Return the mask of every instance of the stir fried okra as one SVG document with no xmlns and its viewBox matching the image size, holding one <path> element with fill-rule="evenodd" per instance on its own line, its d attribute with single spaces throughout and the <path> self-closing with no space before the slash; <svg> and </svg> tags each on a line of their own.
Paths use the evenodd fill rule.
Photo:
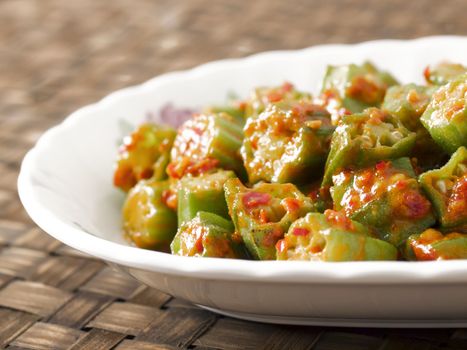
<svg viewBox="0 0 467 350">
<path fill-rule="evenodd" d="M 168 126 L 146 122 L 125 138 L 120 148 L 114 176 L 114 185 L 128 193 L 123 209 L 123 227 L 125 234 L 136 246 L 186 256 L 268 260 L 340 261 L 467 259 L 467 66 L 444 62 L 424 69 L 425 85 L 401 84 L 390 74 L 367 62 L 361 65 L 328 66 L 319 95 L 314 96 L 287 83 L 277 86 L 256 88 L 247 99 L 231 100 L 226 106 L 209 106 L 199 113 L 195 113 L 176 130 Z"/>
</svg>

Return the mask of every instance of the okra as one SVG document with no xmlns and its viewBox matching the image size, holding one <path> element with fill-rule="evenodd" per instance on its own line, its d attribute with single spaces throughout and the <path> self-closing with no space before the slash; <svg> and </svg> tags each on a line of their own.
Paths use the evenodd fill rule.
<svg viewBox="0 0 467 350">
<path fill-rule="evenodd" d="M 420 122 L 420 118 L 426 109 L 436 88 L 437 87 L 428 87 L 411 84 L 399 85 L 390 87 L 387 92 L 381 108 L 396 117 L 408 130 L 416 133 L 416 140 L 411 155 L 416 158 L 422 168 L 432 168 L 443 162 L 445 155 L 444 151 L 439 147 L 425 128 Z"/>
<path fill-rule="evenodd" d="M 407 260 L 417 260 L 421 261 L 436 260 L 467 259 L 467 234 L 464 234 L 453 232 L 443 235 L 441 232 L 434 229 L 428 229 L 422 233 L 410 236 L 407 241 L 404 255 Z"/>
<path fill-rule="evenodd" d="M 435 85 L 443 85 L 456 78 L 463 74 L 467 73 L 467 67 L 460 64 L 453 63 L 447 62 L 442 62 L 432 67 L 429 66 L 425 69 L 424 74 L 427 83 Z"/>
<path fill-rule="evenodd" d="M 277 260 L 298 260 L 321 261 L 360 261 L 383 260 L 397 260 L 397 249 L 391 244 L 381 240 L 371 237 L 370 233 L 366 227 L 357 222 L 348 219 L 342 212 L 338 212 L 331 210 L 327 210 L 324 214 L 318 213 L 309 213 L 303 218 L 296 220 L 290 227 L 284 238 L 276 243 Z"/>
<path fill-rule="evenodd" d="M 426 198 L 417 181 L 416 176 L 410 161 L 407 157 L 395 160 L 378 162 L 374 165 L 354 170 L 344 170 L 332 177 L 334 185 L 331 189 L 335 210 L 343 210 L 348 217 L 374 229 L 380 238 L 393 244 L 399 246 L 412 234 L 421 232 L 435 223 L 435 219 L 430 201 Z"/>
<path fill-rule="evenodd" d="M 212 213 L 200 211 L 189 221 L 184 222 L 179 228 L 171 244 L 171 250 L 174 255 L 205 257 L 232 258 L 247 258 L 247 253 L 240 237 L 234 233 L 234 227 L 231 221 Z"/>
<path fill-rule="evenodd" d="M 230 115 L 225 113 L 218 114 L 198 115 L 184 123 L 181 127 L 175 140 L 171 153 L 171 162 L 168 166 L 167 171 L 170 177 L 175 178 L 181 178 L 186 175 L 195 176 L 204 173 L 212 171 L 217 168 L 222 168 L 235 171 L 238 176 L 245 177 L 245 171 L 239 151 L 242 144 L 243 134 L 242 123 Z"/>
<path fill-rule="evenodd" d="M 443 149 L 451 154 L 455 152 L 461 146 L 467 146 L 467 74 L 464 74 L 442 86 L 434 93 L 431 101 L 421 118 L 421 121 L 432 137 Z"/>
<path fill-rule="evenodd" d="M 165 251 L 169 251 L 169 246 L 177 230 L 177 218 L 176 213 L 167 207 L 162 200 L 163 194 L 168 188 L 168 181 L 156 181 L 151 179 L 149 180 L 140 180 L 129 192 L 123 207 L 123 226 L 125 233 L 138 247 Z"/>
<path fill-rule="evenodd" d="M 215 173 L 207 174 L 203 174 L 197 177 L 184 177 L 177 186 L 178 190 L 178 221 L 179 227 L 185 222 L 191 220 L 196 216 L 197 212 L 202 211 L 216 214 L 228 219 L 229 217 L 227 204 L 225 199 L 224 184 L 228 179 L 236 177 L 234 172 L 221 170 Z"/>
<path fill-rule="evenodd" d="M 275 243 L 282 238 L 292 222 L 314 209 L 310 199 L 306 197 L 292 184 L 275 184 L 261 183 L 251 188 L 247 188 L 237 179 L 228 179 L 224 186 L 228 208 L 236 230 L 241 236 L 251 256 L 256 259 L 263 260 L 272 260 L 276 259 Z"/>
<path fill-rule="evenodd" d="M 298 90 L 290 83 L 286 82 L 281 85 L 273 87 L 262 87 L 254 89 L 252 93 L 244 103 L 245 114 L 245 118 L 255 118 L 264 111 L 269 104 L 281 102 L 284 103 L 294 103 L 303 101 L 306 102 L 310 102 L 312 98 L 310 94 Z"/>
<path fill-rule="evenodd" d="M 467 232 L 467 149 L 461 146 L 451 157 L 451 158 L 444 166 L 439 169 L 429 171 L 422 174 L 419 180 L 421 185 L 432 202 L 435 209 L 442 229 L 457 229 Z"/>
<path fill-rule="evenodd" d="M 322 107 L 306 102 L 296 103 L 277 103 L 268 105 L 264 111 L 255 118 L 249 118 L 244 129 L 244 138 L 241 153 L 250 183 L 255 183 L 261 180 L 276 183 L 285 183 L 290 182 L 299 183 L 308 182 L 322 175 L 322 169 L 326 159 L 333 130 L 328 112 Z"/>
<path fill-rule="evenodd" d="M 139 181 L 143 179 L 147 179 L 152 177 L 156 180 L 164 180 L 167 176 L 164 169 L 167 165 L 171 148 L 176 135 L 176 131 L 170 127 L 162 126 L 146 123 L 137 128 L 132 134 L 124 138 L 123 142 L 119 149 L 119 153 L 114 174 L 114 185 L 127 192 Z"/>
<path fill-rule="evenodd" d="M 398 83 L 396 79 L 386 72 L 378 70 L 375 66 L 368 62 L 366 62 L 361 65 L 357 65 L 353 64 L 337 66 L 328 66 L 323 82 L 319 101 L 326 106 L 332 115 L 333 122 L 336 125 L 343 115 L 358 113 L 369 107 L 379 107 L 385 95 L 387 88 Z"/>
<path fill-rule="evenodd" d="M 406 129 L 398 119 L 386 112 L 376 108 L 369 108 L 362 113 L 343 117 L 339 125 L 336 129 L 332 137 L 330 151 L 326 163 L 322 185 L 323 187 L 331 185 L 333 175 L 341 171 L 350 165 L 361 167 L 375 162 L 381 160 L 394 159 L 410 155 L 416 140 L 416 134 Z"/>
</svg>

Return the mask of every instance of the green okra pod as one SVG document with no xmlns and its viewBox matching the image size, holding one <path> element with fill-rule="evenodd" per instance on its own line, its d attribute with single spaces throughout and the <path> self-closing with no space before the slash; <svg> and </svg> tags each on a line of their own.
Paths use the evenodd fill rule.
<svg viewBox="0 0 467 350">
<path fill-rule="evenodd" d="M 459 147 L 463 146 L 467 147 L 467 74 L 464 74 L 442 86 L 434 93 L 430 103 L 421 117 L 421 121 L 432 137 L 444 150 L 450 154 L 454 153 Z"/>
<path fill-rule="evenodd" d="M 176 213 L 167 207 L 164 203 L 162 198 L 164 193 L 168 188 L 168 181 L 156 181 L 152 179 L 150 180 L 142 180 L 135 186 L 129 192 L 123 207 L 123 226 L 125 233 L 138 247 L 165 251 L 169 251 L 169 246 L 177 230 L 177 218 Z"/>
<path fill-rule="evenodd" d="M 173 128 L 146 123 L 139 127 L 130 135 L 124 138 L 123 143 L 119 149 L 119 153 L 114 174 L 114 185 L 125 191 L 130 190 L 139 180 L 146 179 L 153 177 L 156 180 L 162 180 L 166 178 L 165 168 L 167 165 L 171 148 L 177 132 Z"/>
<path fill-rule="evenodd" d="M 437 87 L 429 87 L 412 84 L 401 85 L 393 86 L 388 89 L 381 108 L 396 117 L 408 130 L 416 133 L 416 140 L 412 151 L 411 156 L 416 157 L 418 161 L 418 165 L 424 168 L 432 168 L 443 162 L 446 155 L 444 151 L 439 147 L 425 128 L 420 122 L 420 118 L 426 109 L 431 100 L 433 94 Z"/>
<path fill-rule="evenodd" d="M 243 123 L 230 115 L 225 113 L 216 114 L 198 115 L 184 123 L 181 127 L 175 140 L 171 153 L 171 161 L 167 169 L 169 176 L 173 178 L 181 178 L 186 175 L 193 176 L 212 171 L 217 168 L 221 168 L 235 171 L 238 176 L 245 177 L 245 171 L 239 151 L 242 144 L 243 134 Z"/>
<path fill-rule="evenodd" d="M 290 227 L 284 238 L 276 243 L 278 260 L 300 260 L 323 261 L 344 261 L 397 260 L 397 249 L 392 245 L 384 241 L 371 237 L 370 233 L 366 227 L 358 223 L 347 218 L 342 212 L 338 212 L 331 210 L 327 210 L 324 214 L 318 213 L 309 213 L 303 218 L 296 220 Z"/>
<path fill-rule="evenodd" d="M 467 259 L 467 234 L 452 232 L 444 235 L 440 232 L 434 229 L 428 229 L 422 233 L 410 236 L 407 241 L 404 253 L 404 256 L 409 260 L 420 260 L 418 261 L 437 260 Z"/>
<path fill-rule="evenodd" d="M 386 112 L 376 108 L 369 108 L 362 113 L 343 117 L 339 125 L 336 129 L 332 137 L 329 155 L 326 162 L 324 175 L 322 185 L 323 187 L 331 185 L 332 181 L 332 176 L 349 166 L 364 166 L 380 160 L 394 159 L 410 155 L 416 140 L 416 134 L 406 129 L 398 119 Z"/>
<path fill-rule="evenodd" d="M 372 228 L 376 231 L 379 237 L 399 247 L 411 234 L 421 232 L 435 223 L 435 219 L 430 201 L 426 198 L 419 185 L 410 161 L 407 157 L 395 160 L 378 162 L 374 165 L 354 170 L 346 169 L 332 177 L 334 185 L 331 189 L 335 209 L 344 211 L 348 217 Z"/>
<path fill-rule="evenodd" d="M 197 177 L 186 177 L 181 179 L 178 185 L 178 199 L 178 223 L 180 227 L 185 222 L 194 218 L 199 211 L 214 213 L 228 219 L 229 218 L 228 209 L 225 198 L 224 188 L 224 184 L 228 179 L 236 177 L 233 171 L 229 171 L 221 170 L 215 173 L 203 174 Z"/>
<path fill-rule="evenodd" d="M 432 202 L 437 214 L 441 229 L 455 229 L 467 232 L 467 149 L 461 146 L 451 157 L 451 158 L 443 167 L 423 173 L 419 180 L 421 185 Z"/>
<path fill-rule="evenodd" d="M 179 228 L 171 244 L 171 250 L 174 255 L 206 257 L 231 258 L 235 258 L 240 259 L 248 257 L 247 253 L 240 237 L 234 233 L 234 227 L 231 221 L 212 213 L 200 211 L 190 220 L 183 223 Z"/>
<path fill-rule="evenodd" d="M 369 107 L 379 107 L 385 95 L 387 88 L 398 83 L 388 72 L 378 70 L 375 66 L 368 62 L 366 62 L 361 65 L 352 64 L 337 66 L 328 66 L 323 82 L 321 91 L 320 100 L 330 110 L 335 126 L 343 115 L 358 113 Z"/>
<path fill-rule="evenodd" d="M 442 62 L 434 66 L 429 66 L 425 69 L 424 74 L 426 80 L 429 84 L 438 85 L 443 85 L 456 78 L 463 74 L 467 73 L 467 67 L 460 64 L 448 62 Z"/>
<path fill-rule="evenodd" d="M 244 129 L 244 138 L 241 152 L 250 183 L 255 183 L 261 180 L 276 183 L 285 183 L 289 182 L 300 183 L 307 182 L 320 176 L 328 153 L 333 128 L 328 112 L 322 107 L 306 102 L 291 103 L 281 103 L 269 104 L 264 111 L 255 118 L 249 118 Z"/>
<path fill-rule="evenodd" d="M 237 179 L 228 179 L 224 186 L 229 212 L 235 226 L 236 231 L 240 234 L 251 256 L 256 259 L 263 260 L 274 260 L 276 256 L 275 244 L 284 234 L 293 221 L 314 209 L 310 199 L 306 197 L 292 184 L 273 184 L 261 183 L 251 188 L 247 188 Z"/>
</svg>

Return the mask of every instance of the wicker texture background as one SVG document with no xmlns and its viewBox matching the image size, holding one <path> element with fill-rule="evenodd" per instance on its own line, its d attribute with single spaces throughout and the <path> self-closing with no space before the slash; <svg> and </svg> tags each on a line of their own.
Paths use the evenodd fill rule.
<svg viewBox="0 0 467 350">
<path fill-rule="evenodd" d="M 60 244 L 36 227 L 25 213 L 16 195 L 16 179 L 22 157 L 44 130 L 57 123 L 76 108 L 95 101 L 116 89 L 141 82 L 163 72 L 187 68 L 214 59 L 243 56 L 256 52 L 273 49 L 294 49 L 322 43 L 359 41 L 382 38 L 408 38 L 438 34 L 467 34 L 467 2 L 463 0 L 427 1 L 293 1 L 180 1 L 82 0 L 78 1 L 40 0 L 1 0 L 0 6 L 0 346 L 15 349 L 167 349 L 179 348 L 220 349 L 467 349 L 467 330 L 354 329 L 280 326 L 251 323 L 218 316 L 141 285 L 129 278 L 113 271 L 103 263 Z"/>
</svg>

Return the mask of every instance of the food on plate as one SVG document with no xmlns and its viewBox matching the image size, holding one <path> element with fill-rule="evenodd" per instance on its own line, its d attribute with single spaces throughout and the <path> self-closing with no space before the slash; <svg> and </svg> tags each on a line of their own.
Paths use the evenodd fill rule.
<svg viewBox="0 0 467 350">
<path fill-rule="evenodd" d="M 430 202 L 422 191 L 409 158 L 401 158 L 394 160 L 380 161 L 373 165 L 355 170 L 348 168 L 334 175 L 331 191 L 335 209 L 345 212 L 346 216 L 363 224 L 372 229 L 381 238 L 399 247 L 412 234 L 421 232 L 435 223 L 435 219 Z"/>
<path fill-rule="evenodd" d="M 245 187 L 238 179 L 229 179 L 224 186 L 229 212 L 234 224 L 236 231 L 242 238 L 246 247 L 252 256 L 261 260 L 270 260 L 276 258 L 275 244 L 281 238 L 288 229 L 292 222 L 313 210 L 312 200 L 304 195 L 293 184 L 265 183 L 260 183 L 250 188 Z"/>
<path fill-rule="evenodd" d="M 422 116 L 421 121 L 434 140 L 441 147 L 447 152 L 451 154 L 455 152 L 461 146 L 467 147 L 467 73 L 450 81 L 435 91 L 429 104 Z"/>
<path fill-rule="evenodd" d="M 417 234 L 409 237 L 407 241 L 405 255 L 408 260 L 420 260 L 418 261 L 435 260 L 467 259 L 467 234 L 463 234 L 455 232 L 444 234 L 434 229 L 430 228 L 420 234 Z"/>
<path fill-rule="evenodd" d="M 425 68 L 426 85 L 401 84 L 389 73 L 381 70 L 369 62 L 328 67 L 319 96 L 298 89 L 288 81 L 278 86 L 258 87 L 245 99 L 230 97 L 225 105 L 205 106 L 199 114 L 195 112 L 177 129 L 147 121 L 125 138 L 118 154 L 114 176 L 114 185 L 127 193 L 123 209 L 123 227 L 125 234 L 136 246 L 184 256 L 265 260 L 343 261 L 467 259 L 467 68 L 461 64 L 445 62 Z"/>
<path fill-rule="evenodd" d="M 181 224 L 171 244 L 171 251 L 173 255 L 194 256 L 228 258 L 247 258 L 247 253 L 241 239 L 235 234 L 233 225 L 231 221 L 213 213 L 200 211 L 194 218 Z"/>
<path fill-rule="evenodd" d="M 167 251 L 172 240 L 177 230 L 177 214 L 166 205 L 163 200 L 164 193 L 169 187 L 168 181 L 159 181 L 151 179 L 139 181 L 129 192 L 123 207 L 124 230 L 127 236 L 138 246 L 143 248 Z"/>
<path fill-rule="evenodd" d="M 463 227 L 465 232 L 467 225 L 467 149 L 461 146 L 452 156 L 450 160 L 443 167 L 423 173 L 420 177 L 420 183 L 433 204 L 440 222 L 440 228 L 444 230 L 460 229 Z"/>
<path fill-rule="evenodd" d="M 396 260 L 398 252 L 396 248 L 391 244 L 382 240 L 373 237 L 370 230 L 363 225 L 346 217 L 344 213 L 331 210 L 327 210 L 323 213 L 309 213 L 303 218 L 297 220 L 292 224 L 282 240 L 278 241 L 277 245 L 277 260 L 345 261 Z"/>
</svg>

